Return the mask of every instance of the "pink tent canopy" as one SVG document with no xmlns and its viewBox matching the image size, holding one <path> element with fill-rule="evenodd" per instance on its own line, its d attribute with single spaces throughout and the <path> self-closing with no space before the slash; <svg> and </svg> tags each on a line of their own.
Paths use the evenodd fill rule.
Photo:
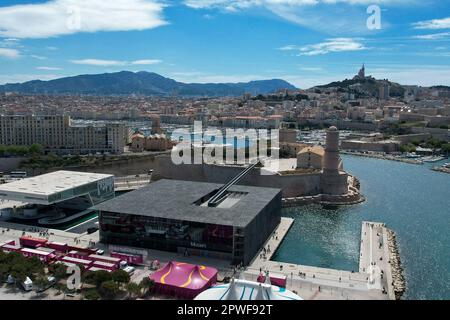
<svg viewBox="0 0 450 320">
<path fill-rule="evenodd" d="M 161 293 L 184 298 L 193 298 L 216 283 L 218 270 L 214 268 L 189 264 L 179 262 L 171 261 L 150 276 L 150 277 L 155 283 L 156 290 Z"/>
</svg>

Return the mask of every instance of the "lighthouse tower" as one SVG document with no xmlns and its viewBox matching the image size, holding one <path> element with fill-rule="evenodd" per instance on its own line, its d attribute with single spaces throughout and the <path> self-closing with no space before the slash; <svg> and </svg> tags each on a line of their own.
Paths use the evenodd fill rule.
<svg viewBox="0 0 450 320">
<path fill-rule="evenodd" d="M 339 172 L 341 160 L 339 154 L 339 132 L 336 127 L 332 126 L 327 130 L 326 137 L 326 143 L 323 166 L 324 173 L 329 174 L 338 174 Z"/>
<path fill-rule="evenodd" d="M 330 195 L 342 195 L 348 193 L 348 177 L 347 173 L 343 171 L 342 161 L 339 155 L 339 130 L 333 126 L 326 131 L 326 143 L 325 152 L 323 160 L 323 170 L 321 182 L 322 186 L 322 193 Z"/>
</svg>

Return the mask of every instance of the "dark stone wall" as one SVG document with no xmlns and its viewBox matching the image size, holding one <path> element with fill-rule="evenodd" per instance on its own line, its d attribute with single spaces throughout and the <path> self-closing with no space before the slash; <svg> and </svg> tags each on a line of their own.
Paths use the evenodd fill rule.
<svg viewBox="0 0 450 320">
<path fill-rule="evenodd" d="M 248 265 L 255 256 L 260 250 L 264 244 L 281 221 L 282 194 L 281 192 L 272 200 L 266 206 L 245 229 L 244 259 L 244 265 Z"/>
</svg>

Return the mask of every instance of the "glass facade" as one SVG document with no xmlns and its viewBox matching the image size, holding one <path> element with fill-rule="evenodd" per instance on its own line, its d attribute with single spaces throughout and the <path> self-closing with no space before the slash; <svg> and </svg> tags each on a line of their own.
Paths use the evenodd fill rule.
<svg viewBox="0 0 450 320">
<path fill-rule="evenodd" d="M 160 250 L 178 252 L 182 249 L 188 248 L 232 254 L 233 250 L 233 227 L 213 224 L 208 224 L 185 221 L 180 221 L 168 219 L 145 216 L 131 215 L 108 212 L 99 212 L 101 234 L 101 241 L 107 243 L 149 248 Z"/>
<path fill-rule="evenodd" d="M 114 197 L 114 180 L 113 176 L 108 178 L 90 183 L 77 187 L 53 194 L 48 197 L 48 202 L 52 203 L 61 201 L 68 200 L 81 196 L 89 195 L 90 199 L 94 205 L 105 201 L 110 199 Z"/>
</svg>

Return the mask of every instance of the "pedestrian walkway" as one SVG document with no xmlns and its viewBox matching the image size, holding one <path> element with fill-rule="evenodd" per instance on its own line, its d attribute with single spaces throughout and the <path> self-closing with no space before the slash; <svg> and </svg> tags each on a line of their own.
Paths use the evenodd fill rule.
<svg viewBox="0 0 450 320">
<path fill-rule="evenodd" d="M 285 263 L 271 260 L 282 241 L 295 220 L 283 217 L 281 222 L 260 252 L 245 271 L 244 278 L 255 281 L 260 273 L 268 272 L 274 274 L 284 274 L 287 278 L 287 288 L 300 294 L 304 299 L 389 299 L 390 295 L 385 294 L 383 289 L 389 287 L 385 277 L 378 273 L 367 273 L 372 271 L 371 265 L 378 267 L 385 273 L 388 267 L 386 254 L 383 246 L 384 224 L 364 222 L 362 226 L 361 243 L 360 270 L 356 272 Z"/>
</svg>

